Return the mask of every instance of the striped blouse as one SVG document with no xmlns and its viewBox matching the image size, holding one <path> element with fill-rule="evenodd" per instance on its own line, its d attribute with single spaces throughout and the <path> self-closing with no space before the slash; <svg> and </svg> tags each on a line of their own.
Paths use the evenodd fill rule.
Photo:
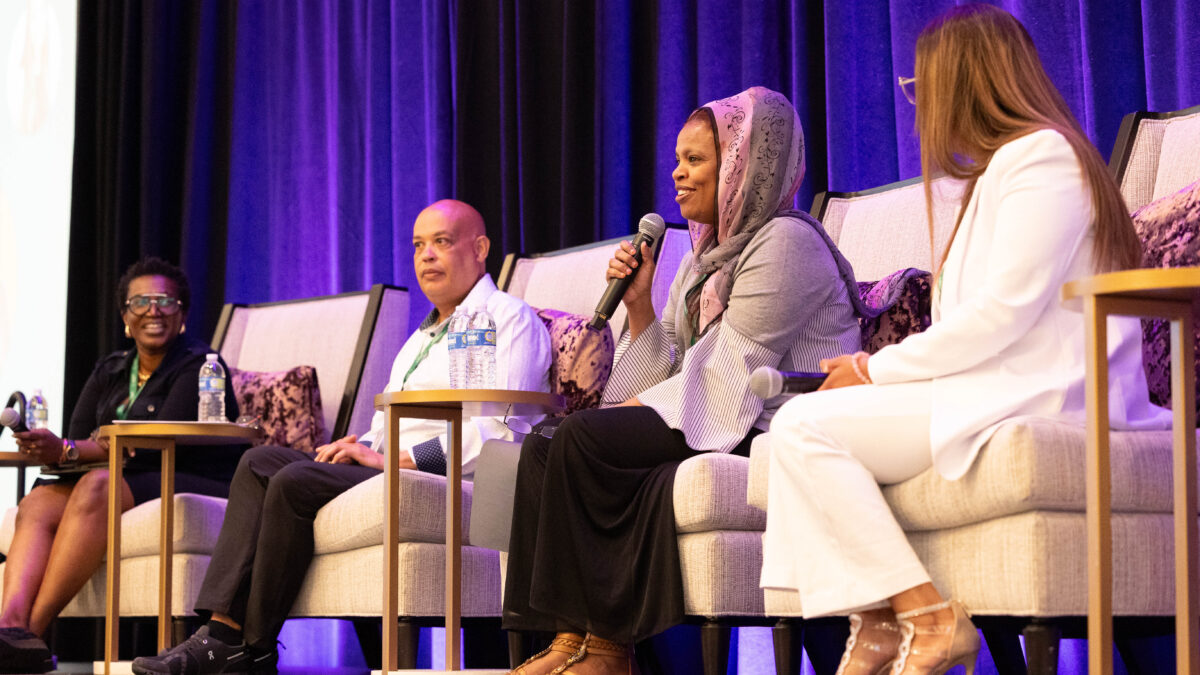
<svg viewBox="0 0 1200 675">
<path fill-rule="evenodd" d="M 604 405 L 614 405 L 636 396 L 642 404 L 655 409 L 668 425 L 683 432 L 689 446 L 695 450 L 730 452 L 754 426 L 765 431 L 773 414 L 788 396 L 780 396 L 763 402 L 749 390 L 749 375 L 761 365 L 796 371 L 818 371 L 820 360 L 860 349 L 859 327 L 846 288 L 824 237 L 799 218 L 777 217 L 764 226 L 745 248 L 735 268 L 733 285 L 722 320 L 693 344 L 684 295 L 698 281 L 689 252 L 681 262 L 660 321 L 655 321 L 631 343 L 628 331 L 623 334 L 616 348 L 616 363 L 605 392 Z"/>
</svg>

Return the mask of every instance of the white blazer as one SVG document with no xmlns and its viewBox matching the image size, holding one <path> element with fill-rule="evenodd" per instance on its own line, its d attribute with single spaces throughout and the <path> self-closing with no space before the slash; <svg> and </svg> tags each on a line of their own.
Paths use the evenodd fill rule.
<svg viewBox="0 0 1200 675">
<path fill-rule="evenodd" d="M 1035 415 L 1082 423 L 1084 419 L 1084 323 L 1081 313 L 1065 309 L 1059 300 L 1062 283 L 1094 274 L 1091 197 L 1073 149 L 1059 132 L 1043 129 L 1007 143 L 995 152 L 990 164 L 979 179 L 949 252 L 940 280 L 933 280 L 933 323 L 928 330 L 881 350 L 869 359 L 870 378 L 879 384 L 921 380 L 932 380 L 930 437 L 934 467 L 947 479 L 961 478 L 1000 422 L 1016 416 Z M 1110 387 L 1109 406 L 1113 429 L 1169 428 L 1170 413 L 1150 404 L 1142 366 L 1140 321 L 1122 317 L 1109 320 Z"/>
</svg>

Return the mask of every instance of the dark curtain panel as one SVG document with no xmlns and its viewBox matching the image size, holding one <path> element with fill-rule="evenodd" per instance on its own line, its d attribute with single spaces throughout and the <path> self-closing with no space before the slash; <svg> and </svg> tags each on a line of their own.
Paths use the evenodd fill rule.
<svg viewBox="0 0 1200 675">
<path fill-rule="evenodd" d="M 124 336 L 115 295 L 118 279 L 126 267 L 143 255 L 156 255 L 181 265 L 190 278 L 193 293 L 187 329 L 204 337 L 211 334 L 224 299 L 223 274 L 226 258 L 230 138 L 235 10 L 231 3 L 130 2 L 125 0 L 91 0 L 79 3 L 75 139 L 69 255 L 64 419 L 69 419 L 70 410 L 98 356 L 132 344 Z"/>
</svg>

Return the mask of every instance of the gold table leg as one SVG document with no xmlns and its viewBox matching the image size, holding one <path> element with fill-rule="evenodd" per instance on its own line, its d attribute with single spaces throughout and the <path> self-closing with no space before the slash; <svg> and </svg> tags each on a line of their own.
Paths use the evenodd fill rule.
<svg viewBox="0 0 1200 675">
<path fill-rule="evenodd" d="M 461 666 L 460 652 L 461 536 L 461 446 L 462 412 L 460 408 L 425 407 L 417 405 L 387 405 L 384 442 L 385 470 L 384 558 L 382 637 L 382 672 L 387 673 L 398 669 L 398 608 L 399 536 L 399 447 L 394 447 L 399 434 L 399 421 L 403 418 L 446 420 L 448 432 L 447 484 L 446 621 L 446 670 L 459 670 Z"/>
<path fill-rule="evenodd" d="M 120 562 L 120 523 L 122 512 L 123 457 L 127 448 L 127 440 L 119 436 L 113 436 L 110 443 L 109 460 L 107 564 L 106 568 L 106 596 L 104 674 L 111 674 L 111 664 L 118 659 L 119 598 Z"/>
<path fill-rule="evenodd" d="M 461 615 L 461 545 L 462 499 L 461 490 L 462 468 L 462 416 L 460 410 L 458 415 L 447 422 L 449 454 L 447 463 L 446 554 L 445 628 L 446 670 L 456 671 L 461 669 Z"/>
<path fill-rule="evenodd" d="M 1189 306 L 1182 302 L 1178 315 L 1171 322 L 1171 352 L 1173 419 L 1173 489 L 1176 598 L 1176 642 L 1177 650 L 1176 673 L 1200 673 L 1200 598 L 1197 581 L 1193 578 L 1200 555 L 1197 530 L 1197 515 L 1195 433 L 1194 321 Z"/>
<path fill-rule="evenodd" d="M 174 486 L 175 446 L 174 442 L 168 441 L 161 450 L 160 523 L 160 547 L 158 641 L 158 651 L 173 646 L 172 633 L 173 536 L 174 514 Z"/>
<path fill-rule="evenodd" d="M 386 408 L 386 422 L 384 440 L 385 470 L 384 564 L 384 576 L 382 624 L 382 669 L 385 674 L 398 669 L 397 641 L 398 637 L 398 535 L 399 513 L 398 475 L 399 469 L 399 449 L 394 447 L 399 436 L 400 409 L 394 405 Z"/>
<path fill-rule="evenodd" d="M 1085 376 L 1087 428 L 1086 479 L 1086 513 L 1088 580 L 1088 621 L 1087 636 L 1089 644 L 1088 672 L 1094 675 L 1110 675 L 1112 671 L 1112 572 L 1110 508 L 1111 502 L 1111 480 L 1109 446 L 1107 324 L 1108 308 L 1103 299 L 1092 295 L 1084 298 L 1086 372 Z"/>
<path fill-rule="evenodd" d="M 1200 541 L 1197 524 L 1195 425 L 1194 321 L 1190 302 L 1087 296 L 1083 300 L 1086 330 L 1087 458 L 1088 614 L 1089 672 L 1104 675 L 1112 673 L 1112 591 L 1111 480 L 1109 449 L 1108 380 L 1106 321 L 1109 314 L 1164 318 L 1171 320 L 1171 349 L 1173 428 L 1173 498 L 1175 561 L 1177 672 L 1200 674 L 1200 586 L 1192 576 L 1200 567 Z"/>
<path fill-rule="evenodd" d="M 109 461 L 108 534 L 106 576 L 105 647 L 105 674 L 111 673 L 111 663 L 119 660 L 118 651 L 120 576 L 120 545 L 123 481 L 123 457 L 136 444 L 139 448 L 161 450 L 161 484 L 158 649 L 171 646 L 171 600 L 173 564 L 174 486 L 175 444 L 174 439 L 160 438 L 143 438 L 137 439 L 112 436 L 110 443 Z"/>
</svg>

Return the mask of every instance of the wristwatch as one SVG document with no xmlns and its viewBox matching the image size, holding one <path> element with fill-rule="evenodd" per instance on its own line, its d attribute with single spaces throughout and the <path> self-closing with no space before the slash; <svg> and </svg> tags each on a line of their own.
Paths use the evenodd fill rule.
<svg viewBox="0 0 1200 675">
<path fill-rule="evenodd" d="M 73 466 L 78 462 L 79 456 L 79 451 L 74 440 L 64 439 L 62 443 L 62 452 L 58 464 L 65 467 Z"/>
</svg>

